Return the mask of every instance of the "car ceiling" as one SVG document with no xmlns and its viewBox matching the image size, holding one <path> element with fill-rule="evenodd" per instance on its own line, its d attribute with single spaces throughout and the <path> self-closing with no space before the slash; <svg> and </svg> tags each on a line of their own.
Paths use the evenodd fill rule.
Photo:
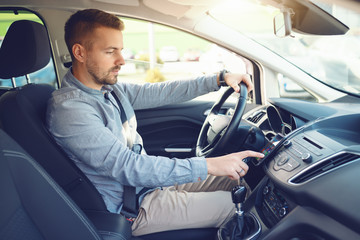
<svg viewBox="0 0 360 240">
<path fill-rule="evenodd" d="M 96 8 L 122 15 L 132 17 L 155 21 L 159 23 L 166 23 L 168 25 L 173 25 L 179 27 L 183 26 L 187 29 L 193 29 L 197 22 L 199 22 L 215 5 L 224 3 L 224 0 L 60 0 L 30 0 L 2 0 L 2 7 L 7 5 L 12 6 L 27 7 L 31 9 L 38 10 L 42 8 L 47 8 L 69 10 L 75 11 L 79 9 L 90 8 Z M 312 0 L 315 2 L 335 2 L 339 4 L 344 5 L 360 12 L 360 6 L 359 1 L 353 0 Z M 288 0 L 261 0 L 262 4 L 268 4 L 273 5 L 274 2 L 280 6 Z M 302 0 L 305 2 L 309 2 L 309 0 Z"/>
<path fill-rule="evenodd" d="M 80 9 L 91 8 L 101 9 L 105 11 L 113 13 L 117 15 L 142 19 L 159 23 L 189 31 L 190 30 L 195 28 L 196 24 L 203 18 L 207 16 L 207 12 L 213 8 L 217 4 L 223 2 L 222 0 L 30 0 L 1 0 L 2 7 L 6 7 L 7 4 L 10 7 L 18 6 L 34 10 L 42 14 L 46 11 L 53 10 L 58 10 L 68 12 L 74 12 Z M 53 16 L 47 16 L 48 18 Z"/>
<path fill-rule="evenodd" d="M 14 5 L 26 7 L 36 5 L 40 7 L 47 7 L 71 9 L 96 8 L 107 9 L 110 11 L 122 12 L 121 9 L 126 10 L 130 14 L 138 12 L 140 15 L 144 15 L 146 8 L 141 8 L 143 12 L 140 13 L 138 6 L 145 5 L 150 10 L 177 18 L 178 19 L 195 19 L 201 16 L 203 16 L 216 5 L 223 2 L 222 0 L 60 0 L 62 1 L 54 0 L 2 0 L 2 5 L 14 6 Z M 360 12 L 360 6 L 359 1 L 355 0 L 312 0 L 315 2 L 320 2 L 335 3 L 352 9 Z M 286 0 L 276 0 L 276 2 L 280 3 Z M 308 1 L 310 0 L 303 0 Z"/>
<path fill-rule="evenodd" d="M 144 5 L 150 10 L 177 18 L 177 19 L 186 18 L 191 19 L 199 17 L 199 15 L 203 15 L 215 5 L 221 2 L 221 0 L 64 0 L 60 1 L 54 0 L 3 0 L 2 3 L 3 6 L 7 4 L 10 6 L 21 6 L 26 7 L 35 5 L 41 7 L 64 9 L 98 8 L 112 10 L 117 12 L 121 12 L 120 9 L 126 10 L 130 14 L 138 12 L 141 16 L 148 10 L 145 8 L 137 8 L 141 5 Z M 144 12 L 139 13 L 139 9 Z"/>
</svg>

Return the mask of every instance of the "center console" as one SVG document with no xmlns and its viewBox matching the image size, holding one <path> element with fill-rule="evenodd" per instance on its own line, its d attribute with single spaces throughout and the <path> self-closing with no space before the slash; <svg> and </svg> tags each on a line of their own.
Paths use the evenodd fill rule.
<svg viewBox="0 0 360 240">
<path fill-rule="evenodd" d="M 246 178 L 253 188 L 252 192 L 245 202 L 246 212 L 255 214 L 261 224 L 262 230 L 259 240 L 275 240 L 280 239 L 295 240 L 343 239 L 344 235 L 348 239 L 359 239 L 359 228 L 360 218 L 357 210 L 360 195 L 358 185 L 360 162 L 360 140 L 359 136 L 360 130 L 359 125 L 360 115 L 357 113 L 349 115 L 338 114 L 330 117 L 321 117 L 297 126 L 290 132 L 284 132 L 282 126 L 275 130 L 267 119 L 257 125 L 263 130 L 263 137 L 267 143 L 261 150 L 258 146 L 254 149 L 263 151 L 265 157 L 247 159 L 250 164 L 250 175 Z M 252 176 L 259 176 L 263 177 L 254 182 Z M 287 112 L 280 112 L 286 117 Z M 288 123 L 287 118 L 284 124 Z M 262 138 L 257 142 L 262 142 Z"/>
<path fill-rule="evenodd" d="M 292 182 L 291 180 L 300 173 L 305 173 L 312 167 L 322 163 L 323 160 L 328 156 L 334 153 L 338 149 L 340 150 L 342 146 L 336 143 L 332 144 L 328 138 L 316 131 L 308 131 L 305 133 L 301 132 L 290 138 L 284 139 L 271 157 L 264 165 L 266 172 L 280 181 L 284 183 L 297 184 L 296 182 Z M 325 142 L 330 143 L 325 146 L 320 142 Z"/>
<path fill-rule="evenodd" d="M 257 194 L 255 208 L 257 213 L 267 228 L 271 228 L 288 215 L 296 206 L 289 196 L 274 183 L 279 183 L 288 185 L 298 184 L 291 181 L 296 176 L 307 171 L 315 165 L 322 162 L 325 157 L 334 152 L 336 145 L 332 145 L 332 149 L 327 146 L 322 145 L 319 140 L 324 136 L 312 130 L 305 132 L 299 132 L 285 138 L 277 136 L 275 140 L 270 141 L 268 145 L 264 147 L 263 151 L 266 156 L 261 163 L 268 176 L 261 185 Z M 253 159 L 253 164 L 260 160 Z"/>
<path fill-rule="evenodd" d="M 270 228 L 273 226 L 286 216 L 293 209 L 294 205 L 291 201 L 287 199 L 282 191 L 275 187 L 275 185 L 268 179 L 262 189 L 261 194 L 258 195 L 258 203 L 256 206 L 257 213 L 261 216 L 261 218 L 267 227 Z"/>
</svg>

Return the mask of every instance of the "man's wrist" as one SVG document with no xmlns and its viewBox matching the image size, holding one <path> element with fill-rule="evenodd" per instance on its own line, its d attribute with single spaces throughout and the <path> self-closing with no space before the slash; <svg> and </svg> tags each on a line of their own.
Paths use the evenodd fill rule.
<svg viewBox="0 0 360 240">
<path fill-rule="evenodd" d="M 217 77 L 217 80 L 218 86 L 228 86 L 226 82 L 225 81 L 225 74 L 229 72 L 228 71 L 224 69 L 225 70 L 220 71 L 220 72 Z"/>
<path fill-rule="evenodd" d="M 207 166 L 207 173 L 212 175 L 214 171 L 212 167 L 211 161 L 213 160 L 210 158 L 205 158 Z"/>
</svg>

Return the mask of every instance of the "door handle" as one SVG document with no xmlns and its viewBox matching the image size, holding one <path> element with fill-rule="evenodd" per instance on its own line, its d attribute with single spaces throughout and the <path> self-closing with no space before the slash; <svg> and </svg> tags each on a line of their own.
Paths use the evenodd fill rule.
<svg viewBox="0 0 360 240">
<path fill-rule="evenodd" d="M 188 153 L 192 151 L 192 148 L 165 148 L 165 152 L 172 153 Z"/>
</svg>

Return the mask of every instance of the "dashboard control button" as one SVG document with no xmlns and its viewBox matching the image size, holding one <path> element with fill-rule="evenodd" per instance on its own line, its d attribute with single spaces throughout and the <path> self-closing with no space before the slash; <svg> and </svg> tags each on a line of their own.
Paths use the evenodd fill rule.
<svg viewBox="0 0 360 240">
<path fill-rule="evenodd" d="M 283 144 L 283 145 L 285 148 L 289 148 L 292 144 L 293 143 L 289 140 L 286 140 Z"/>
<path fill-rule="evenodd" d="M 281 167 L 283 169 L 290 172 L 291 171 L 298 167 L 300 165 L 299 162 L 298 162 L 295 160 L 290 158 L 286 164 Z"/>
<path fill-rule="evenodd" d="M 265 195 L 269 193 L 270 189 L 270 187 L 269 186 L 265 186 L 263 190 L 263 195 Z"/>
<path fill-rule="evenodd" d="M 280 207 L 279 214 L 280 217 L 284 217 L 287 213 L 287 209 L 284 207 L 282 207 L 281 209 Z"/>
<path fill-rule="evenodd" d="M 276 171 L 280 171 L 278 170 L 282 169 L 286 171 L 290 172 L 299 166 L 300 166 L 300 163 L 298 161 L 287 155 L 283 155 L 285 154 L 277 156 L 276 155 L 275 161 L 273 167 L 273 169 Z"/>
<path fill-rule="evenodd" d="M 277 165 L 280 166 L 281 166 L 288 162 L 289 158 L 289 156 L 281 156 L 277 162 Z"/>
<path fill-rule="evenodd" d="M 311 163 L 312 159 L 312 155 L 311 157 L 310 153 L 303 153 L 301 157 L 302 160 L 306 163 Z"/>
</svg>

